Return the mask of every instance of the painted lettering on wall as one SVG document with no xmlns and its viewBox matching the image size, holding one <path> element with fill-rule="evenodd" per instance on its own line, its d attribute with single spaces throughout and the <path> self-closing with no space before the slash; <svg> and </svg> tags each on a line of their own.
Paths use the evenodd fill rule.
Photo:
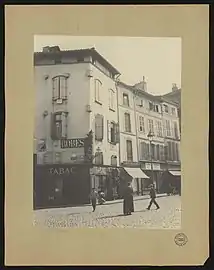
<svg viewBox="0 0 214 270">
<path fill-rule="evenodd" d="M 71 174 L 73 173 L 73 168 L 50 168 L 49 171 L 50 174 L 54 175 L 58 175 Z"/>
<path fill-rule="evenodd" d="M 81 139 L 62 139 L 61 142 L 61 148 L 80 148 L 84 147 L 84 143 L 85 139 L 83 138 L 79 138 Z"/>
</svg>

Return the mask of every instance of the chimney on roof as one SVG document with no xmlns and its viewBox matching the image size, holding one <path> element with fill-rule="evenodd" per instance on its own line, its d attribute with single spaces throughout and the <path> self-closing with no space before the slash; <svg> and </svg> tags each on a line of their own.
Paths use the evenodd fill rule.
<svg viewBox="0 0 214 270">
<path fill-rule="evenodd" d="M 174 92 L 178 90 L 178 87 L 176 83 L 173 83 L 172 86 L 172 92 Z"/>
<path fill-rule="evenodd" d="M 49 47 L 51 46 L 47 46 L 43 47 L 43 52 L 59 52 L 60 51 L 60 47 L 59 46 L 55 46 Z"/>
<path fill-rule="evenodd" d="M 143 81 L 140 82 L 134 85 L 134 89 L 135 88 L 142 91 L 147 92 L 147 83 L 145 79 L 145 76 L 143 76 Z"/>
</svg>

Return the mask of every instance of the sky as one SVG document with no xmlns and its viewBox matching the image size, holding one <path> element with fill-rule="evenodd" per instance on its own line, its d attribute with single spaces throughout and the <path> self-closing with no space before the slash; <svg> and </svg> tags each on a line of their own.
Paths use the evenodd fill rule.
<svg viewBox="0 0 214 270">
<path fill-rule="evenodd" d="M 132 85 L 142 81 L 144 75 L 147 82 L 147 91 L 152 94 L 157 95 L 161 95 L 172 91 L 172 83 L 176 83 L 180 88 L 181 84 L 181 38 L 177 37 L 176 38 L 146 37 L 111 37 L 103 36 L 105 37 L 97 36 L 62 36 L 40 35 L 34 37 L 34 51 L 42 51 L 43 46 L 60 46 L 61 50 L 88 48 L 95 47 L 97 51 L 117 69 L 121 73 L 120 80 L 127 84 Z"/>
</svg>

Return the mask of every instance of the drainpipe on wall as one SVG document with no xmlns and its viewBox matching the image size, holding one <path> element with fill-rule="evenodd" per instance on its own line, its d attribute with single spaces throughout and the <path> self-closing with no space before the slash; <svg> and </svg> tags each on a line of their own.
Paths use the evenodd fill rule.
<svg viewBox="0 0 214 270">
<path fill-rule="evenodd" d="M 118 79 L 119 78 L 121 74 L 119 74 L 115 79 L 115 85 L 117 93 L 117 117 L 119 128 L 119 134 L 120 132 L 120 128 L 119 121 L 120 123 L 119 118 L 119 100 L 118 102 L 119 96 L 118 89 L 117 85 Z M 119 162 L 119 167 L 121 164 L 121 158 L 120 143 L 120 138 L 119 140 L 119 160 L 118 158 Z M 120 133 L 119 136 L 120 137 Z"/>
</svg>

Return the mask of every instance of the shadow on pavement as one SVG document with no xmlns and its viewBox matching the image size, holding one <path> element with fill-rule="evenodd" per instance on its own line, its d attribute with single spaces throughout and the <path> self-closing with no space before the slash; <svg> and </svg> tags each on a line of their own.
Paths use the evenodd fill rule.
<svg viewBox="0 0 214 270">
<path fill-rule="evenodd" d="M 97 219 L 104 219 L 109 218 L 118 217 L 125 216 L 122 214 L 119 214 L 117 215 L 108 216 L 100 217 Z"/>
</svg>

